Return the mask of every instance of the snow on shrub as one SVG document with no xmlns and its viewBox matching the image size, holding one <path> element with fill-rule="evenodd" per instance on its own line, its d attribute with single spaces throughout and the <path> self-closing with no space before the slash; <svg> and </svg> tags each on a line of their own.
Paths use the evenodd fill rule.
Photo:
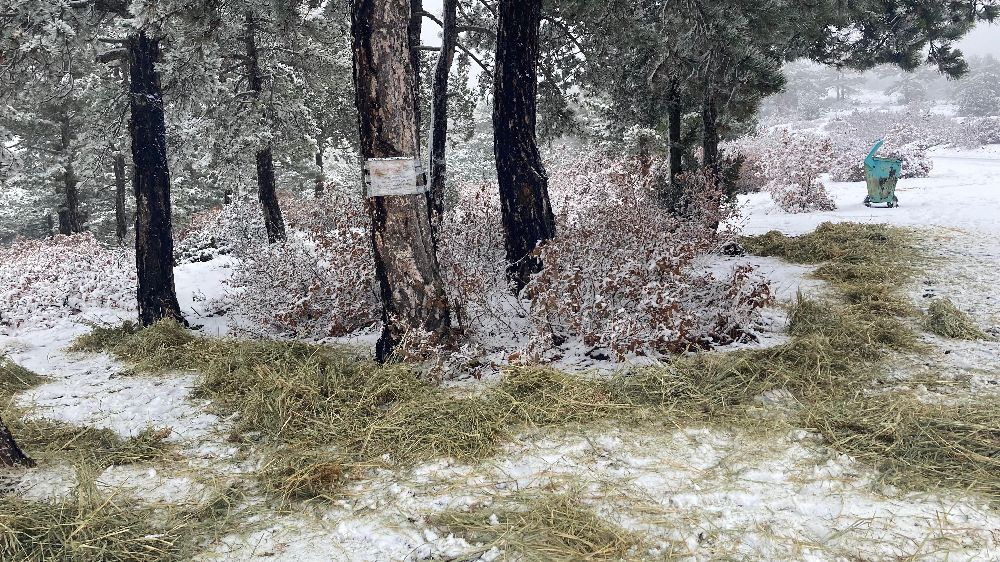
<svg viewBox="0 0 1000 562">
<path fill-rule="evenodd" d="M 208 261 L 219 255 L 223 255 L 246 248 L 255 243 L 267 240 L 260 204 L 256 197 L 249 195 L 236 196 L 231 203 L 195 214 L 187 225 L 176 235 L 175 252 L 175 260 L 179 263 L 186 263 Z"/>
<path fill-rule="evenodd" d="M 136 280 L 134 255 L 131 251 L 107 246 L 100 243 L 89 232 L 70 236 L 62 236 L 41 240 L 16 239 L 10 247 L 0 248 L 0 326 L 17 328 L 27 325 L 50 326 L 58 319 L 80 314 L 95 308 L 131 311 L 136 309 Z"/>
<path fill-rule="evenodd" d="M 215 220 L 204 221 L 208 228 L 195 236 L 203 240 L 215 233 L 220 241 L 237 256 L 224 305 L 230 309 L 233 329 L 238 332 L 258 336 L 276 335 L 304 338 L 320 338 L 346 335 L 372 326 L 378 319 L 378 305 L 367 218 L 361 200 L 328 191 L 316 199 L 282 198 L 281 204 L 288 232 L 288 241 L 268 245 L 265 232 L 257 228 L 259 209 L 249 218 L 238 211 L 253 203 L 238 201 L 219 211 Z"/>
<path fill-rule="evenodd" d="M 880 139 L 886 141 L 878 155 L 902 160 L 902 178 L 927 178 L 934 165 L 926 152 L 932 146 L 961 143 L 959 128 L 953 119 L 929 113 L 919 114 L 915 120 L 911 114 L 885 111 L 856 111 L 831 121 L 826 130 L 834 143 L 837 157 L 832 167 L 828 170 L 833 181 L 854 182 L 865 180 L 864 160 L 872 146 Z"/>
<path fill-rule="evenodd" d="M 761 190 L 767 191 L 778 206 L 786 212 L 795 213 L 835 210 L 836 206 L 821 179 L 837 161 L 838 153 L 832 140 L 828 137 L 812 132 L 782 128 L 761 130 L 754 135 L 727 144 L 726 149 L 743 155 L 746 160 L 741 171 L 741 182 L 759 186 Z"/>
<path fill-rule="evenodd" d="M 736 272 L 732 279 L 722 280 L 695 271 L 694 260 L 717 246 L 720 240 L 705 225 L 714 212 L 709 210 L 681 220 L 660 207 L 653 191 L 654 174 L 642 174 L 643 164 L 637 159 L 617 159 L 600 154 L 550 163 L 550 193 L 557 220 L 558 237 L 537 249 L 545 266 L 526 288 L 523 301 L 511 294 L 505 281 L 503 245 L 495 185 L 464 186 L 458 208 L 443 220 L 440 257 L 449 292 L 470 342 L 486 351 L 504 351 L 514 358 L 537 360 L 555 358 L 575 348 L 593 356 L 657 355 L 694 347 L 708 347 L 746 337 L 757 310 L 771 299 L 767 284 L 750 271 Z M 709 192 L 702 204 L 714 197 Z"/>
<path fill-rule="evenodd" d="M 508 286 L 498 191 L 495 183 L 457 183 L 456 203 L 438 225 L 438 256 L 456 324 L 465 332 L 463 341 L 470 355 L 496 354 L 500 357 L 545 360 L 576 350 L 611 356 L 656 355 L 693 347 L 708 347 L 748 337 L 758 309 L 771 299 L 767 284 L 751 270 L 737 270 L 731 278 L 717 279 L 694 266 L 697 258 L 711 252 L 722 242 L 708 225 L 718 218 L 717 192 L 704 186 L 694 190 L 687 205 L 695 211 L 680 219 L 658 204 L 655 174 L 642 172 L 667 166 L 657 159 L 646 169 L 635 159 L 620 159 L 599 155 L 571 158 L 559 155 L 551 165 L 550 191 L 560 236 L 538 249 L 546 265 L 520 296 L 513 295 Z M 187 233 L 186 238 L 225 245 L 236 258 L 225 306 L 231 309 L 235 329 L 246 334 L 314 338 L 349 335 L 376 325 L 380 310 L 372 261 L 368 218 L 361 199 L 329 193 L 318 199 L 282 198 L 282 207 L 289 233 L 286 243 L 268 244 L 256 229 L 257 213 L 240 214 L 240 202 L 198 220 L 199 228 Z"/>
<path fill-rule="evenodd" d="M 968 127 L 970 134 L 977 145 L 1000 144 L 1000 117 L 982 117 L 968 120 Z"/>
</svg>

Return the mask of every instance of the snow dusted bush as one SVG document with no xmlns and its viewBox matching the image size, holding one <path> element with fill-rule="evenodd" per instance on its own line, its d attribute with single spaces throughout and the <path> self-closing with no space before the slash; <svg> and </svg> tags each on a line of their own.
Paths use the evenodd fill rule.
<svg viewBox="0 0 1000 562">
<path fill-rule="evenodd" d="M 820 177 L 828 172 L 837 160 L 837 152 L 831 139 L 820 134 L 804 131 L 795 131 L 785 128 L 774 128 L 760 131 L 755 135 L 727 144 L 727 150 L 741 153 L 746 160 L 741 171 L 741 182 L 753 184 L 770 193 L 776 204 L 786 212 L 793 213 L 834 210 L 836 206 Z"/>
<path fill-rule="evenodd" d="M 235 197 L 231 203 L 195 214 L 185 228 L 178 233 L 175 248 L 175 258 L 178 263 L 187 263 L 210 260 L 217 256 L 231 253 L 268 239 L 263 222 L 260 204 L 256 197 L 249 195 Z"/>
<path fill-rule="evenodd" d="M 879 138 L 886 141 L 878 156 L 900 159 L 902 163 L 902 178 L 926 178 L 934 165 L 926 153 L 929 148 L 938 145 L 962 143 L 959 128 L 953 119 L 929 113 L 916 114 L 882 111 L 856 111 L 832 121 L 826 129 L 834 143 L 837 156 L 836 161 L 829 171 L 833 181 L 856 182 L 865 180 L 864 159 L 871 148 Z"/>
<path fill-rule="evenodd" d="M 0 248 L 0 325 L 14 328 L 26 325 L 51 325 L 54 320 L 79 314 L 93 308 L 108 308 L 120 310 L 134 310 L 136 306 L 136 282 L 134 254 L 130 251 L 106 246 L 97 241 L 92 234 L 85 233 L 72 236 L 59 236 L 43 240 L 16 239 L 10 247 Z"/>
<path fill-rule="evenodd" d="M 687 204 L 693 212 L 681 219 L 661 206 L 653 188 L 660 185 L 655 172 L 667 164 L 654 158 L 645 168 L 640 160 L 591 155 L 583 157 L 560 156 L 550 166 L 550 192 L 558 224 L 559 238 L 538 248 L 546 267 L 519 296 L 512 295 L 507 280 L 499 201 L 495 183 L 459 183 L 456 202 L 438 225 L 438 256 L 456 322 L 464 330 L 466 346 L 477 356 L 484 353 L 531 360 L 546 360 L 574 350 L 610 356 L 656 355 L 693 347 L 707 347 L 747 337 L 758 308 L 770 300 L 768 285 L 750 270 L 737 270 L 731 278 L 719 279 L 699 271 L 695 261 L 721 244 L 709 224 L 718 219 L 718 193 L 704 186 L 693 190 Z M 268 245 L 256 230 L 257 213 L 240 214 L 240 202 L 200 219 L 188 239 L 223 241 L 237 259 L 226 300 L 238 332 L 312 338 L 349 335 L 377 324 L 379 309 L 366 214 L 360 199 L 329 194 L 320 199 L 283 198 L 282 206 L 290 237 L 286 243 Z"/>
<path fill-rule="evenodd" d="M 231 253 L 237 257 L 232 276 L 228 283 L 230 290 L 219 305 L 230 310 L 234 331 L 261 336 L 274 335 L 313 338 L 346 335 L 372 325 L 377 321 L 378 310 L 367 218 L 361 201 L 335 192 L 325 192 L 319 199 L 303 199 L 282 194 L 281 205 L 288 232 L 288 241 L 268 245 L 258 204 L 253 197 L 239 197 L 230 204 L 195 219 L 182 240 L 185 244 L 185 255 L 210 256 L 217 252 Z"/>
<path fill-rule="evenodd" d="M 983 117 L 969 120 L 968 127 L 970 134 L 975 141 L 975 145 L 1000 144 L 1000 117 Z"/>
<path fill-rule="evenodd" d="M 718 239 L 705 224 L 715 211 L 696 213 L 690 218 L 678 218 L 660 206 L 653 191 L 654 173 L 644 174 L 640 159 L 616 159 L 601 154 L 550 162 L 550 193 L 557 216 L 557 238 L 537 249 L 545 266 L 524 291 L 530 301 L 511 296 L 504 275 L 503 244 L 495 186 L 484 185 L 465 186 L 459 207 L 442 222 L 441 261 L 450 292 L 470 340 L 478 346 L 502 350 L 513 358 L 534 360 L 557 357 L 574 348 L 595 356 L 658 355 L 692 347 L 705 347 L 744 338 L 758 308 L 770 300 L 769 286 L 750 271 L 736 272 L 731 279 L 721 281 L 695 270 L 694 261 L 718 245 Z M 704 205 L 714 197 L 707 190 Z M 665 165 L 659 161 L 651 169 Z"/>
</svg>

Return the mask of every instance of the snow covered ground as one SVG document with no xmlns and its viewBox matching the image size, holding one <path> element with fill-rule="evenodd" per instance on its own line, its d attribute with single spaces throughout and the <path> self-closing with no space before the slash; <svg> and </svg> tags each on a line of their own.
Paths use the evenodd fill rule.
<svg viewBox="0 0 1000 562">
<path fill-rule="evenodd" d="M 648 536 L 650 544 L 635 555 L 654 558 L 769 560 L 1000 560 L 1000 515 L 973 496 L 901 493 L 876 484 L 873 470 L 824 447 L 814 436 L 801 430 L 756 432 L 713 426 L 644 431 L 608 426 L 581 435 L 570 430 L 524 433 L 494 460 L 471 465 L 442 461 L 404 471 L 381 471 L 351 485 L 344 498 L 332 506 L 303 508 L 293 513 L 255 515 L 252 531 L 227 537 L 203 555 L 200 561 L 377 561 L 447 559 L 467 556 L 483 560 L 504 559 L 504 553 L 437 533 L 426 521 L 446 508 L 488 507 L 516 493 L 572 492 L 610 520 Z M 231 461 L 235 451 L 225 441 L 227 422 L 208 412 L 207 404 L 190 398 L 191 374 L 152 378 L 118 375 L 124 367 L 109 356 L 66 352 L 65 346 L 88 327 L 68 320 L 52 328 L 0 334 L 0 352 L 53 380 L 18 397 L 33 415 L 108 428 L 130 436 L 148 427 L 167 428 L 191 458 L 166 465 L 108 469 L 98 484 L 157 502 L 189 501 L 242 469 Z M 994 281 L 1000 254 L 1000 145 L 976 151 L 936 153 L 932 177 L 900 182 L 901 208 L 864 208 L 864 184 L 833 184 L 830 190 L 840 209 L 833 212 L 792 215 L 780 212 L 765 193 L 745 198 L 746 232 L 755 233 L 776 229 L 792 234 L 807 232 L 823 221 L 883 222 L 920 228 L 924 246 L 936 259 L 925 277 L 908 289 L 918 303 L 929 296 L 948 296 L 989 330 L 1000 326 L 1000 307 Z M 1000 376 L 1000 348 L 996 342 L 953 343 L 926 336 L 935 349 L 922 364 L 942 376 L 973 381 L 972 389 L 991 390 Z M 219 294 L 231 263 L 223 259 L 178 267 L 177 280 L 182 309 L 209 334 L 225 334 L 226 319 L 207 315 L 206 303 Z M 74 478 L 70 467 L 42 467 L 20 477 L 22 494 L 37 498 L 65 492 Z M 790 300 L 797 290 L 815 291 L 820 284 L 804 278 L 809 269 L 771 260 L 755 260 L 773 280 L 780 299 Z M 115 311 L 87 311 L 87 319 L 111 320 Z M 772 407 L 764 398 L 762 412 Z"/>
</svg>

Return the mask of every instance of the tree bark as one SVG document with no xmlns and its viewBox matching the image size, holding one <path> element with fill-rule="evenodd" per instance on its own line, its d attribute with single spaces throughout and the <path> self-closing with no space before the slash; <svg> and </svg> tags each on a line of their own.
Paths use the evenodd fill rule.
<svg viewBox="0 0 1000 562">
<path fill-rule="evenodd" d="M 325 192 L 325 182 L 324 159 L 322 144 L 315 154 L 315 162 L 317 167 L 317 171 L 314 183 L 314 196 L 318 198 Z"/>
<path fill-rule="evenodd" d="M 18 466 L 35 467 L 35 462 L 30 458 L 19 448 L 6 424 L 0 418 L 0 466 Z"/>
<path fill-rule="evenodd" d="M 113 147 L 114 155 L 114 170 L 116 194 L 115 202 L 116 232 L 117 239 L 119 243 L 123 243 L 127 235 L 127 227 L 126 192 L 126 183 L 127 185 L 125 155 L 120 151 Z"/>
<path fill-rule="evenodd" d="M 285 226 L 276 193 L 276 184 L 273 161 L 273 149 L 269 142 L 266 147 L 260 149 L 255 154 L 259 200 L 261 204 L 269 244 L 286 240 Z M 258 101 L 263 88 L 263 81 L 259 63 L 259 56 L 255 38 L 256 25 L 253 12 L 249 9 L 246 13 L 246 19 L 244 40 L 249 87 Z"/>
<path fill-rule="evenodd" d="M 411 63 L 414 77 L 412 85 L 414 92 L 415 99 L 414 112 L 418 138 L 422 138 L 421 91 L 422 76 L 421 71 L 421 54 L 420 50 L 423 18 L 423 0 L 410 0 L 410 16 L 407 25 L 407 33 Z M 418 156 L 420 146 L 418 140 Z"/>
<path fill-rule="evenodd" d="M 58 211 L 60 233 L 67 235 L 83 232 L 79 206 L 79 193 L 78 189 L 79 181 L 74 169 L 71 143 L 72 139 L 72 126 L 69 114 L 64 111 L 60 116 L 60 129 L 62 156 L 64 160 L 62 177 L 63 181 L 63 201 Z"/>
<path fill-rule="evenodd" d="M 671 186 L 675 185 L 677 176 L 683 172 L 682 163 L 682 148 L 681 144 L 682 120 L 682 102 L 676 82 L 671 82 L 669 95 L 670 99 L 668 103 L 668 130 L 669 152 L 669 178 Z"/>
<path fill-rule="evenodd" d="M 712 91 L 707 89 L 703 102 L 702 112 L 703 128 L 702 149 L 703 147 L 703 164 L 705 168 L 711 171 L 717 179 L 720 171 L 719 152 L 720 137 L 717 126 L 718 116 L 716 102 Z"/>
<path fill-rule="evenodd" d="M 703 125 L 703 164 L 714 184 L 714 190 L 712 194 L 711 205 L 712 217 L 708 226 L 711 231 L 716 231 L 720 225 L 719 216 L 722 206 L 724 194 L 723 176 L 719 154 L 720 135 L 718 129 L 718 114 L 716 102 L 714 95 L 710 88 L 706 88 L 702 111 Z"/>
<path fill-rule="evenodd" d="M 171 227 L 170 181 L 166 149 L 166 135 L 163 100 L 159 77 L 155 67 L 159 54 L 159 42 L 140 31 L 128 40 L 131 118 L 130 123 L 131 146 L 134 169 L 133 185 L 136 201 L 136 217 L 135 221 L 139 322 L 144 327 L 166 318 L 171 318 L 184 323 L 176 296 L 173 271 L 173 245 Z"/>
<path fill-rule="evenodd" d="M 366 206 L 372 222 L 372 244 L 382 306 L 383 331 L 376 347 L 376 360 L 385 361 L 391 358 L 406 335 L 414 331 L 444 340 L 450 336 L 450 313 L 435 253 L 429 218 L 428 197 L 424 192 L 411 195 L 368 197 Z M 414 73 L 407 24 L 410 20 L 410 0 L 353 0 L 352 27 L 355 84 L 361 152 L 364 159 L 402 157 L 414 159 L 414 165 L 419 161 L 417 124 L 415 116 Z"/>
<path fill-rule="evenodd" d="M 515 291 L 520 292 L 529 282 L 531 275 L 541 270 L 542 262 L 533 254 L 538 244 L 555 237 L 555 223 L 547 188 L 547 178 L 537 146 L 536 127 L 537 70 L 539 51 L 539 31 L 541 15 L 541 0 L 500 0 L 499 6 L 493 118 L 495 153 L 508 264 L 507 273 Z"/>
<path fill-rule="evenodd" d="M 431 115 L 432 125 L 431 133 L 430 182 L 432 224 L 437 225 L 444 212 L 446 172 L 446 158 L 448 127 L 448 83 L 458 38 L 457 27 L 457 8 L 458 0 L 443 0 L 443 31 L 441 48 L 434 75 L 432 109 Z"/>
</svg>

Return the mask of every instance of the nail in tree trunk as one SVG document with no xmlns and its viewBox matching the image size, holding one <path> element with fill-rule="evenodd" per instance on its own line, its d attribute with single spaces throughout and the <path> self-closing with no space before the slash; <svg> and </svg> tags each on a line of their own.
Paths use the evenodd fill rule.
<svg viewBox="0 0 1000 562">
<path fill-rule="evenodd" d="M 534 254 L 537 244 L 555 237 L 555 223 L 547 188 L 547 178 L 537 146 L 536 128 L 537 69 L 539 50 L 539 30 L 541 14 L 541 0 L 500 0 L 499 7 L 493 116 L 495 153 L 508 264 L 507 274 L 516 292 L 520 292 L 529 281 L 532 274 L 541 271 L 542 263 Z"/>
<path fill-rule="evenodd" d="M 426 193 L 369 197 L 366 206 L 372 222 L 372 244 L 382 306 L 383 331 L 376 347 L 376 360 L 389 360 L 408 331 L 415 330 L 446 340 L 450 331 L 450 313 L 434 249 Z M 355 86 L 362 157 L 366 160 L 384 158 L 412 158 L 415 166 L 418 161 L 418 136 L 415 117 L 414 70 L 410 56 L 407 24 L 410 20 L 410 0 L 353 0 L 352 23 Z"/>
<path fill-rule="evenodd" d="M 139 321 L 140 325 L 147 326 L 165 318 L 172 318 L 184 324 L 176 296 L 173 271 L 173 245 L 171 227 L 170 183 L 166 147 L 166 135 L 162 92 L 155 64 L 159 56 L 159 43 L 141 31 L 128 40 L 131 118 L 130 123 L 131 146 L 134 169 L 133 185 L 136 201 L 136 214 L 135 223 Z"/>
<path fill-rule="evenodd" d="M 266 232 L 270 243 L 286 240 L 285 226 L 276 193 L 276 184 L 273 161 L 273 148 L 269 142 L 267 146 L 257 151 L 255 155 L 259 198 L 262 208 Z M 259 56 L 255 38 L 256 24 L 252 11 L 247 11 L 244 40 L 249 88 L 254 94 L 255 99 L 259 99 L 263 86 L 262 76 L 259 64 Z"/>
<path fill-rule="evenodd" d="M 115 201 L 116 231 L 117 239 L 119 243 L 124 243 L 127 234 L 126 187 L 127 182 L 126 173 L 126 163 L 124 154 L 112 146 L 114 153 L 114 169 L 116 196 Z"/>
<path fill-rule="evenodd" d="M 21 466 L 32 467 L 36 464 L 19 448 L 6 424 L 0 418 L 0 466 Z"/>
<path fill-rule="evenodd" d="M 432 224 L 437 224 L 444 212 L 445 185 L 446 179 L 446 157 L 448 126 L 448 82 L 457 43 L 457 8 L 458 0 L 444 0 L 443 9 L 443 31 L 441 48 L 434 75 L 432 109 L 431 115 L 432 125 L 431 133 L 430 182 Z"/>
</svg>

